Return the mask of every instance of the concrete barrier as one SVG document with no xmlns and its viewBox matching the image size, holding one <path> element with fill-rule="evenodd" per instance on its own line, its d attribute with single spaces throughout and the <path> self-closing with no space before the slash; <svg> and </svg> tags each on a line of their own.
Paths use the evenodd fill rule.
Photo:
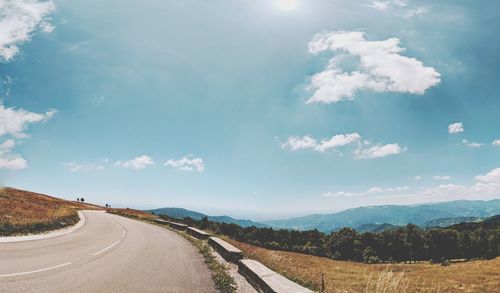
<svg viewBox="0 0 500 293">
<path fill-rule="evenodd" d="M 186 231 L 187 227 L 187 225 L 179 223 L 173 222 L 168 222 L 169 226 L 177 230 Z"/>
<path fill-rule="evenodd" d="M 238 263 L 239 260 L 243 258 L 243 252 L 229 243 L 216 237 L 210 237 L 208 241 L 208 242 L 214 249 L 218 251 L 221 256 L 228 261 L 235 263 Z"/>
<path fill-rule="evenodd" d="M 166 225 L 170 224 L 168 223 L 170 222 L 160 219 L 154 219 L 155 222 L 159 224 Z"/>
<path fill-rule="evenodd" d="M 187 233 L 191 235 L 192 236 L 196 237 L 196 238 L 204 240 L 209 238 L 210 234 L 207 233 L 207 232 L 197 229 L 193 227 L 187 227 Z"/>
<path fill-rule="evenodd" d="M 311 293 L 314 292 L 300 285 L 295 283 L 254 260 L 244 259 L 240 260 L 238 265 L 240 274 L 244 276 L 254 288 L 260 292 L 269 293 Z"/>
</svg>

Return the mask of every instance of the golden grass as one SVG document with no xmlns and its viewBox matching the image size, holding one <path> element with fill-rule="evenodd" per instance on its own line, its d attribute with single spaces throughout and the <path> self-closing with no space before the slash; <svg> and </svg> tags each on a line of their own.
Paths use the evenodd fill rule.
<svg viewBox="0 0 500 293">
<path fill-rule="evenodd" d="M 296 253 L 270 250 L 250 245 L 229 239 L 226 239 L 244 252 L 245 256 L 259 261 L 274 270 L 299 283 L 317 291 L 321 289 L 321 275 L 324 274 L 325 292 L 365 292 L 369 293 L 423 292 L 499 292 L 500 284 L 500 258 L 486 261 L 474 261 L 458 263 L 454 263 L 449 266 L 434 265 L 429 263 L 405 264 L 381 264 L 373 265 L 351 262 L 333 260 L 326 258 Z"/>
<path fill-rule="evenodd" d="M 77 210 L 82 209 L 98 209 L 99 207 L 92 205 L 69 201 L 41 194 L 10 188 L 2 188 L 0 191 L 0 235 L 10 235 L 32 233 L 36 233 L 59 228 L 76 223 L 78 221 Z"/>
</svg>

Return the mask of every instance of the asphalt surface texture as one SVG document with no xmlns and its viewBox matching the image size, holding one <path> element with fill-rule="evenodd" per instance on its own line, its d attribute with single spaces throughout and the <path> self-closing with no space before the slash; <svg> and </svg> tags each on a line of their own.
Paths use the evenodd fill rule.
<svg viewBox="0 0 500 293">
<path fill-rule="evenodd" d="M 72 233 L 48 239 L 9 243 L 0 243 L 0 292 L 19 293 L 28 292 L 141 292 L 216 292 L 209 270 L 202 257 L 191 243 L 174 232 L 154 225 L 98 211 L 84 211 L 85 225 Z"/>
</svg>

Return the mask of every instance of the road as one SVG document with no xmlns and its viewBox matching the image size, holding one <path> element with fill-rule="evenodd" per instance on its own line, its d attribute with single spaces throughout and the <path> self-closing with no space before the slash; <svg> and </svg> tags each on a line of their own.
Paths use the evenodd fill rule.
<svg viewBox="0 0 500 293">
<path fill-rule="evenodd" d="M 160 227 L 118 216 L 97 211 L 83 211 L 86 221 L 84 226 L 69 234 L 49 239 L 11 243 L 0 243 L 0 292 L 51 292 L 215 292 L 214 285 L 209 270 L 202 257 L 191 243 L 174 232 Z"/>
</svg>

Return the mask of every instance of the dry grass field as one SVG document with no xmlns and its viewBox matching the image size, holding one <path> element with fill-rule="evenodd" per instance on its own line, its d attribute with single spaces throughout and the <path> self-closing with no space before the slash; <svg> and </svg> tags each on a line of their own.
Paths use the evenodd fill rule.
<svg viewBox="0 0 500 293">
<path fill-rule="evenodd" d="M 79 219 L 77 214 L 77 210 L 82 209 L 99 209 L 100 207 L 61 199 L 42 194 L 25 191 L 7 187 L 0 189 L 0 236 L 17 235 L 31 233 L 37 233 L 60 228 L 76 223 Z"/>
<path fill-rule="evenodd" d="M 227 239 L 231 243 L 242 250 L 248 258 L 256 259 L 272 269 L 299 283 L 317 291 L 321 289 L 321 275 L 324 274 L 325 292 L 383 292 L 387 293 L 406 292 L 500 292 L 500 258 L 486 261 L 481 260 L 457 263 L 453 263 L 449 266 L 444 266 L 426 263 L 408 264 L 383 264 L 371 265 L 359 263 L 332 260 L 327 258 L 288 252 L 270 250 Z"/>
</svg>

